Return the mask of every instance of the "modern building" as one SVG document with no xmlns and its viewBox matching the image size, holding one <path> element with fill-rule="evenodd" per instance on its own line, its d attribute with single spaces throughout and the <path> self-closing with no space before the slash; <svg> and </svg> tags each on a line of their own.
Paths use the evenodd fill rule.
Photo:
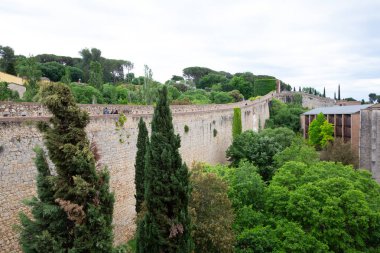
<svg viewBox="0 0 380 253">
<path fill-rule="evenodd" d="M 380 104 L 376 104 L 362 110 L 361 113 L 360 143 L 360 150 L 359 155 L 360 167 L 368 169 L 372 173 L 372 177 L 378 182 L 380 182 Z"/>
<path fill-rule="evenodd" d="M 352 105 L 350 106 L 342 106 L 324 107 L 316 108 L 305 113 L 301 115 L 301 129 L 302 129 L 304 138 L 308 138 L 308 131 L 310 123 L 314 120 L 319 113 L 323 113 L 326 118 L 328 122 L 334 125 L 334 138 L 342 138 L 346 142 L 350 141 L 352 149 L 359 151 L 360 136 L 361 120 L 361 111 L 371 106 L 372 105 Z"/>
</svg>

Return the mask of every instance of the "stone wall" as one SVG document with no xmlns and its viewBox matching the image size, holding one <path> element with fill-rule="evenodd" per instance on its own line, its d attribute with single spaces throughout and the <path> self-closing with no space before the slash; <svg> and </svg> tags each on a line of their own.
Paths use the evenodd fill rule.
<svg viewBox="0 0 380 253">
<path fill-rule="evenodd" d="M 327 107 L 334 106 L 336 101 L 330 98 L 326 98 L 313 95 L 302 92 L 297 92 L 283 91 L 283 92 L 275 94 L 276 98 L 286 103 L 288 103 L 294 101 L 294 95 L 298 94 L 302 96 L 302 106 L 307 108 L 312 109 L 320 107 Z"/>
<path fill-rule="evenodd" d="M 359 153 L 360 167 L 368 169 L 372 174 L 373 178 L 378 182 L 380 182 L 380 107 L 378 104 L 361 111 L 361 123 L 360 134 Z"/>
<path fill-rule="evenodd" d="M 13 226 L 18 223 L 18 212 L 28 210 L 22 203 L 23 199 L 30 198 L 36 194 L 36 169 L 33 162 L 34 153 L 32 149 L 37 145 L 43 145 L 42 137 L 35 127 L 35 123 L 40 120 L 47 120 L 49 115 L 46 109 L 39 104 L 33 103 L 13 103 L 1 102 L 0 107 L 0 238 L 0 252 L 19 252 L 17 232 L 13 230 Z M 118 108 L 119 112 L 126 111 L 127 121 L 122 131 L 116 131 L 115 123 L 120 115 L 101 115 L 105 105 L 82 105 L 92 115 L 90 123 L 86 129 L 89 139 L 97 144 L 101 158 L 100 162 L 109 168 L 111 176 L 111 186 L 116 198 L 114 214 L 114 241 L 116 245 L 127 241 L 133 234 L 135 229 L 134 166 L 136 150 L 137 126 L 140 116 L 146 121 L 148 128 L 152 115 L 152 107 L 146 106 L 134 106 L 116 105 L 108 106 L 114 109 Z M 225 152 L 232 141 L 232 120 L 234 107 L 240 107 L 242 111 L 242 122 L 243 130 L 252 129 L 256 131 L 263 126 L 269 115 L 268 103 L 273 95 L 272 93 L 255 101 L 248 101 L 234 104 L 220 105 L 188 106 L 172 106 L 174 129 L 181 137 L 181 145 L 180 152 L 184 161 L 190 166 L 195 161 L 201 161 L 213 164 L 226 162 Z M 189 130 L 186 134 L 184 129 L 185 125 L 189 126 Z M 214 137 L 214 128 L 218 132 Z"/>
</svg>

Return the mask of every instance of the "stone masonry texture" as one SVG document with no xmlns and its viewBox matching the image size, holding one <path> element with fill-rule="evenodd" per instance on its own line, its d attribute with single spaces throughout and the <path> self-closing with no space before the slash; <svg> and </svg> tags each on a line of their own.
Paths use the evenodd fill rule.
<svg viewBox="0 0 380 253">
<path fill-rule="evenodd" d="M 0 252 L 21 252 L 18 242 L 18 233 L 13 227 L 19 223 L 18 215 L 20 211 L 28 211 L 22 201 L 36 195 L 36 169 L 33 162 L 34 154 L 33 149 L 36 145 L 43 146 L 42 136 L 35 126 L 37 121 L 46 120 L 52 115 L 39 103 L 22 103 L 0 102 Z M 109 169 L 111 176 L 111 187 L 115 194 L 116 201 L 114 211 L 114 244 L 118 245 L 126 242 L 133 236 L 135 229 L 134 169 L 138 123 L 140 116 L 145 120 L 149 131 L 153 110 L 152 106 L 110 105 L 79 105 L 90 114 L 91 120 L 86 129 L 90 141 L 95 142 L 101 156 L 100 162 Z M 183 160 L 189 167 L 196 161 L 214 164 L 227 162 L 225 152 L 232 141 L 232 126 L 233 108 L 240 107 L 242 112 L 242 123 L 243 131 L 250 129 L 256 131 L 264 127 L 265 120 L 269 118 L 269 101 L 275 98 L 282 100 L 288 99 L 292 95 L 272 92 L 254 101 L 245 101 L 233 104 L 205 105 L 171 106 L 175 131 L 181 136 L 181 146 L 180 151 Z M 329 106 L 332 101 L 324 99 L 320 100 L 302 92 L 303 102 L 312 108 L 320 106 Z M 127 116 L 127 121 L 121 130 L 116 129 L 115 124 L 118 119 L 119 115 L 103 115 L 103 110 L 106 106 L 109 110 L 116 109 Z M 189 131 L 185 133 L 185 125 L 189 126 Z M 214 137 L 214 128 L 217 133 Z"/>
<path fill-rule="evenodd" d="M 36 145 L 43 146 L 42 136 L 36 127 L 36 122 L 40 120 L 47 120 L 50 115 L 44 107 L 36 103 L 18 103 L 0 102 L 0 113 L 4 113 L 0 117 L 0 252 L 21 252 L 18 242 L 18 234 L 14 227 L 19 221 L 18 215 L 20 211 L 28 212 L 28 208 L 21 202 L 26 199 L 36 195 L 36 170 L 33 159 L 35 155 L 33 149 Z M 91 120 L 86 129 L 89 139 L 97 145 L 101 157 L 100 163 L 109 169 L 111 176 L 111 188 L 115 192 L 114 225 L 114 244 L 118 245 L 126 242 L 133 236 L 135 229 L 134 169 L 138 123 L 140 116 L 146 121 L 149 132 L 153 109 L 149 106 L 135 106 L 109 105 L 108 108 L 113 109 L 117 108 L 119 112 L 124 112 L 127 117 L 127 121 L 121 130 L 116 129 L 115 124 L 118 119 L 119 115 L 102 115 L 103 109 L 106 105 L 80 105 L 91 114 Z M 193 162 L 198 161 L 214 164 L 226 162 L 225 152 L 232 141 L 232 120 L 234 107 L 240 107 L 242 111 L 242 122 L 243 130 L 251 129 L 256 131 L 263 126 L 269 115 L 268 103 L 271 98 L 271 94 L 258 100 L 225 105 L 185 106 L 172 106 L 174 129 L 181 137 L 181 145 L 180 152 L 184 161 L 191 167 Z M 185 125 L 189 126 L 189 131 L 185 133 Z M 214 128 L 218 132 L 214 138 Z"/>
</svg>

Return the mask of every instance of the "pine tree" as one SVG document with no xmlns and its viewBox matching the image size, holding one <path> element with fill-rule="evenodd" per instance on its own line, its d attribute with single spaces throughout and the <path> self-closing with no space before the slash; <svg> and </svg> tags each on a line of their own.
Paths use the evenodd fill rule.
<svg viewBox="0 0 380 253">
<path fill-rule="evenodd" d="M 135 178 L 136 196 L 135 194 L 136 202 L 136 213 L 139 213 L 141 209 L 141 204 L 143 203 L 144 199 L 144 179 L 145 161 L 145 157 L 147 145 L 149 140 L 148 137 L 148 133 L 145 122 L 144 122 L 141 117 L 138 126 L 139 130 L 137 140 L 137 150 L 135 164 Z"/>
<path fill-rule="evenodd" d="M 175 135 L 172 122 L 172 117 L 168 103 L 167 96 L 167 89 L 165 86 L 160 92 L 158 101 L 153 116 L 151 138 L 147 149 L 145 173 L 145 201 L 147 210 L 143 219 L 138 222 L 137 237 L 137 248 L 136 252 L 146 253 L 173 252 L 184 253 L 191 252 L 192 248 L 192 244 L 190 234 L 190 217 L 188 213 L 188 204 L 190 196 L 189 175 L 187 166 L 182 164 L 182 160 L 178 150 L 180 146 L 180 139 L 179 135 Z"/>
<path fill-rule="evenodd" d="M 45 144 L 49 153 L 49 157 L 55 166 L 56 176 L 51 176 L 49 167 L 38 152 L 36 162 L 39 173 L 38 198 L 34 198 L 34 203 L 32 207 L 33 220 L 29 220 L 25 215 L 21 215 L 22 225 L 22 233 L 21 243 L 26 252 L 112 252 L 112 220 L 114 197 L 109 191 L 109 173 L 105 170 L 97 170 L 94 153 L 92 151 L 84 129 L 89 121 L 89 116 L 77 106 L 68 86 L 58 83 L 54 83 L 42 87 L 41 94 L 44 104 L 53 115 L 49 123 L 40 123 L 39 128 L 43 133 Z M 37 246 L 34 245 L 34 239 L 39 241 Z M 46 215 L 50 219 L 46 221 Z"/>
</svg>

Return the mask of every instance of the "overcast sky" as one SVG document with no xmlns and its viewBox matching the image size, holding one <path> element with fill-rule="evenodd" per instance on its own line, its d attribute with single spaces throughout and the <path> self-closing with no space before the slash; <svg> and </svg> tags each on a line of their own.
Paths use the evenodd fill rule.
<svg viewBox="0 0 380 253">
<path fill-rule="evenodd" d="M 0 0 L 0 45 L 13 47 L 16 54 L 31 55 L 46 53 L 79 57 L 78 51 L 84 48 L 98 47 L 106 58 L 131 60 L 135 65 L 135 74 L 142 74 L 145 63 L 153 70 L 153 78 L 162 82 L 169 80 L 173 74 L 182 75 L 182 69 L 191 66 L 203 66 L 232 73 L 249 71 L 255 74 L 263 74 L 272 75 L 293 86 L 312 86 L 322 91 L 325 85 L 328 96 L 332 96 L 340 83 L 342 97 L 364 98 L 368 101 L 368 93 L 373 92 L 380 94 L 380 0 L 341 0 L 295 1 L 279 0 L 244 1 L 236 0 L 195 0 L 187 1 L 177 0 L 125 1 L 79 0 Z"/>
</svg>

